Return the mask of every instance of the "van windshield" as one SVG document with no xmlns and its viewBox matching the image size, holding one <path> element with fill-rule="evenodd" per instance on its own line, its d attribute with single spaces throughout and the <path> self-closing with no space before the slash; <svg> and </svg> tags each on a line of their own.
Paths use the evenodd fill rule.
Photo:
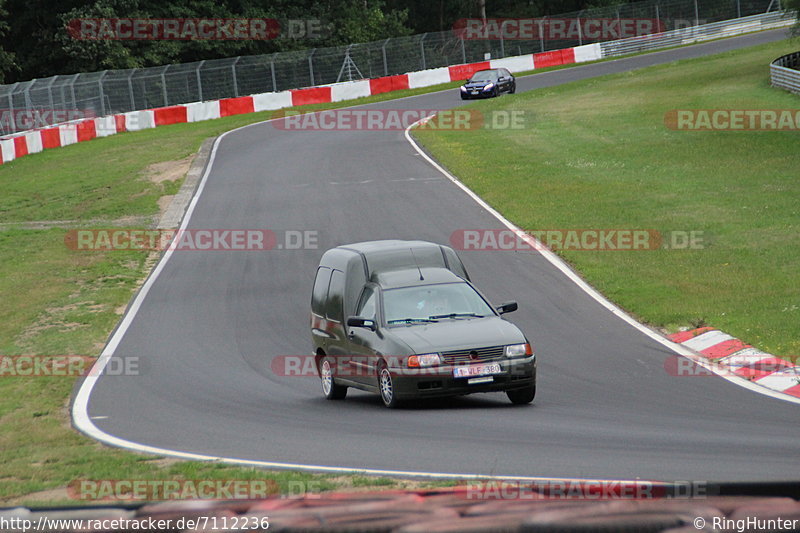
<svg viewBox="0 0 800 533">
<path fill-rule="evenodd" d="M 494 315 L 494 311 L 487 303 L 469 284 L 462 282 L 449 283 L 391 289 L 385 290 L 383 294 L 384 314 L 389 325 L 436 321 L 444 319 L 460 319 L 489 316 Z"/>
</svg>

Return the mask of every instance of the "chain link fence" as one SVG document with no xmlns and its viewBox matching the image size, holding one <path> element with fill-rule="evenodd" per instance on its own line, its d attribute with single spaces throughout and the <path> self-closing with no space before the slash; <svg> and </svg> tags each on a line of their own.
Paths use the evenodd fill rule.
<svg viewBox="0 0 800 533">
<path fill-rule="evenodd" d="M 206 100 L 234 97 L 385 76 L 452 65 L 567 48 L 610 39 L 588 38 L 579 31 L 576 38 L 565 39 L 540 37 L 536 39 L 466 39 L 457 31 L 444 31 L 345 46 L 211 60 L 146 68 L 63 75 L 0 86 L 0 134 L 7 134 L 81 117 L 100 116 Z M 588 19 L 607 20 L 646 19 L 657 22 L 656 28 L 666 31 L 781 10 L 780 0 L 647 0 L 640 2 L 611 7 L 586 10 L 536 20 L 576 20 L 578 29 Z"/>
</svg>

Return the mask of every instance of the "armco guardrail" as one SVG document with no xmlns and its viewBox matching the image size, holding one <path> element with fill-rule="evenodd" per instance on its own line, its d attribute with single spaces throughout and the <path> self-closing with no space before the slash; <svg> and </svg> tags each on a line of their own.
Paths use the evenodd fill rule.
<svg viewBox="0 0 800 533">
<path fill-rule="evenodd" d="M 507 68 L 514 73 L 558 65 L 587 62 L 622 53 L 623 43 L 608 43 L 605 52 L 601 43 L 588 44 L 564 49 L 410 72 L 402 74 L 285 91 L 264 93 L 247 96 L 209 100 L 128 112 L 75 121 L 55 126 L 31 130 L 0 138 L 0 162 L 7 163 L 17 158 L 41 151 L 118 133 L 178 123 L 192 122 L 301 105 L 342 101 L 403 89 L 425 87 L 468 78 L 475 71 L 487 68 Z M 700 41 L 752 31 L 791 25 L 791 18 L 766 14 L 714 24 L 713 31 L 694 32 L 691 36 L 682 32 L 681 43 Z M 676 36 L 668 32 L 648 38 L 648 50 L 674 45 Z"/>
<path fill-rule="evenodd" d="M 770 66 L 771 85 L 777 87 L 785 89 L 795 93 L 800 93 L 800 51 L 783 56 L 773 61 Z"/>
<path fill-rule="evenodd" d="M 678 29 L 650 35 L 600 43 L 603 57 L 610 57 L 659 49 L 745 33 L 788 26 L 794 23 L 794 12 L 770 12 L 761 14 L 725 21 Z"/>
<path fill-rule="evenodd" d="M 482 61 L 488 57 L 495 59 L 553 51 L 616 39 L 643 32 L 630 30 L 630 22 L 642 22 L 651 28 L 647 32 L 662 30 L 669 33 L 680 28 L 693 27 L 689 34 L 714 33 L 719 22 L 736 18 L 744 23 L 758 23 L 751 16 L 781 10 L 780 0 L 644 0 L 533 19 L 540 26 L 534 38 L 503 38 L 503 31 L 498 38 L 471 38 L 457 31 L 450 30 L 334 47 L 228 58 L 144 68 L 63 75 L 0 86 L 0 108 L 8 118 L 0 121 L 0 136 L 69 120 L 60 117 L 71 112 L 82 117 L 111 115 L 140 110 L 330 84 L 361 79 L 374 78 Z M 638 52 L 641 41 L 633 40 L 612 54 L 625 53 L 625 47 Z M 29 111 L 44 119 L 33 125 L 26 115 Z M 548 22 L 561 31 L 543 30 Z M 613 43 L 606 43 L 606 48 L 613 49 Z"/>
</svg>

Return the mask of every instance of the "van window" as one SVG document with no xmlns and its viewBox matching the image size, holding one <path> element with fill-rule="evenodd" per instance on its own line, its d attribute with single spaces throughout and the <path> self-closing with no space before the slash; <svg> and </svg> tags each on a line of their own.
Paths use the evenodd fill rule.
<svg viewBox="0 0 800 533">
<path fill-rule="evenodd" d="M 376 320 L 376 295 L 372 288 L 365 288 L 360 301 L 356 315 L 358 316 L 372 320 Z"/>
<path fill-rule="evenodd" d="M 330 281 L 325 309 L 327 319 L 335 321 L 342 322 L 343 296 L 345 284 L 344 272 L 337 270 L 333 270 Z"/>
<path fill-rule="evenodd" d="M 327 294 L 331 272 L 330 268 L 326 267 L 319 267 L 315 280 L 312 294 L 311 309 L 313 313 L 322 316 L 324 315 L 324 304 Z"/>
</svg>

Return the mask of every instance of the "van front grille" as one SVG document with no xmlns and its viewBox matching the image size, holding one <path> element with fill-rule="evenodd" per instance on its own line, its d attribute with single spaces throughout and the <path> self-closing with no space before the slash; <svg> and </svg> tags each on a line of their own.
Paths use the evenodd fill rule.
<svg viewBox="0 0 800 533">
<path fill-rule="evenodd" d="M 473 362 L 479 362 L 494 361 L 503 357 L 505 346 L 497 346 L 440 352 L 446 364 L 467 364 Z"/>
</svg>

